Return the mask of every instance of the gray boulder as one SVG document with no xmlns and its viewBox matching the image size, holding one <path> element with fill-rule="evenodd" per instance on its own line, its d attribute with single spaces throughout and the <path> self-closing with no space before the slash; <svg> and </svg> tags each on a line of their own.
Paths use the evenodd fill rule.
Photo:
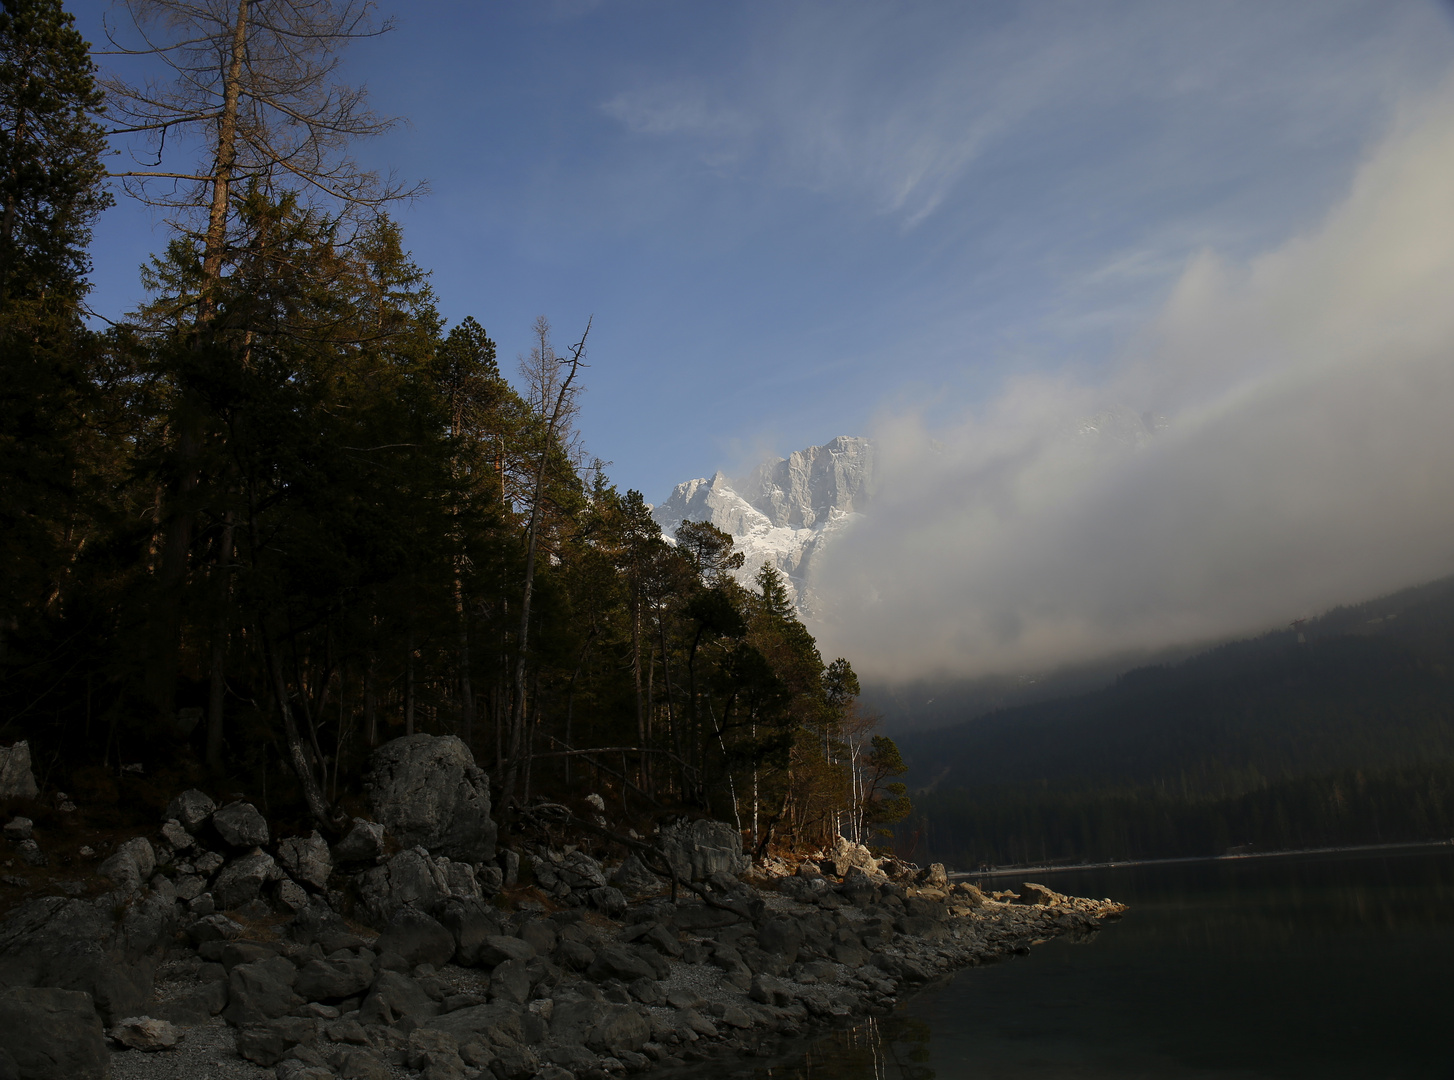
<svg viewBox="0 0 1454 1080">
<path fill-rule="evenodd" d="M 785 918 L 776 918 L 763 923 L 758 932 L 759 946 L 764 952 L 783 956 L 788 964 L 796 961 L 803 939 L 802 929 L 796 920 Z"/>
<path fill-rule="evenodd" d="M 184 1034 L 169 1021 L 148 1016 L 126 1018 L 118 1022 L 108 1033 L 113 1040 L 129 1048 L 151 1052 L 174 1048 Z"/>
<path fill-rule="evenodd" d="M 218 905 L 225 910 L 236 909 L 258 898 L 267 883 L 278 880 L 282 875 L 276 863 L 270 855 L 261 852 L 239 857 L 223 869 L 213 884 L 211 891 Z"/>
<path fill-rule="evenodd" d="M 212 799 L 198 789 L 189 789 L 176 796 L 168 805 L 165 815 L 166 819 L 173 819 L 179 822 L 186 831 L 194 834 L 207 822 L 216 808 Z"/>
<path fill-rule="evenodd" d="M 269 832 L 267 824 L 260 812 L 252 804 L 242 801 L 235 801 L 215 811 L 212 815 L 212 823 L 219 836 L 228 844 L 236 848 L 248 848 L 266 845 L 269 841 Z"/>
<path fill-rule="evenodd" d="M 508 960 L 495 966 L 491 973 L 489 987 L 489 997 L 491 1002 L 502 1002 L 517 1005 L 523 1005 L 529 1000 L 531 980 L 526 962 L 519 960 Z"/>
<path fill-rule="evenodd" d="M 473 966 L 479 962 L 479 952 L 486 939 L 500 934 L 501 926 L 498 912 L 480 902 L 452 899 L 443 903 L 436 912 L 437 920 L 450 932 L 455 944 L 455 962 L 463 966 Z"/>
<path fill-rule="evenodd" d="M 228 974 L 229 1002 L 223 1014 L 228 1021 L 238 1027 L 260 1024 L 285 1015 L 304 1002 L 292 989 L 298 974 L 292 963 L 281 956 L 235 965 Z"/>
<path fill-rule="evenodd" d="M 611 873 L 609 883 L 628 895 L 637 896 L 656 891 L 662 887 L 663 882 L 657 875 L 651 872 L 635 854 L 631 854 Z"/>
<path fill-rule="evenodd" d="M 315 829 L 309 837 L 289 837 L 279 841 L 277 859 L 294 883 L 309 886 L 316 891 L 325 890 L 332 870 L 332 857 L 327 843 Z"/>
<path fill-rule="evenodd" d="M 496 1047 L 516 1046 L 525 1040 L 522 1010 L 516 1006 L 504 1004 L 488 1004 L 467 1007 L 427 1020 L 423 1026 L 449 1032 L 463 1045 L 474 1039 L 481 1039 Z"/>
<path fill-rule="evenodd" d="M 586 894 L 587 901 L 592 908 L 613 919 L 620 918 L 624 915 L 628 907 L 628 902 L 620 889 L 612 886 L 603 886 L 589 890 Z"/>
<path fill-rule="evenodd" d="M 0 993 L 0 1032 L 4 1033 L 4 1049 L 15 1063 L 17 1076 L 23 1080 L 102 1080 L 109 1076 L 110 1054 L 106 1046 L 102 1024 L 89 995 L 83 992 L 50 988 L 14 988 Z"/>
<path fill-rule="evenodd" d="M 384 852 L 384 825 L 355 817 L 349 830 L 332 848 L 333 861 L 340 865 L 373 865 Z"/>
<path fill-rule="evenodd" d="M 156 963 L 175 931 L 175 896 L 168 883 L 118 910 L 114 894 L 91 901 L 60 897 L 44 897 L 22 903 L 0 922 L 0 987 L 49 987 L 88 993 L 101 1017 L 108 1023 L 144 1012 L 153 990 Z"/>
<path fill-rule="evenodd" d="M 373 947 L 377 953 L 393 952 L 403 957 L 411 967 L 426 963 L 439 967 L 449 962 L 455 953 L 455 942 L 451 932 L 435 919 L 415 908 L 406 905 L 397 910 Z"/>
<path fill-rule="evenodd" d="M 391 1026 L 403 1019 L 410 1019 L 418 1026 L 439 1015 L 441 1008 L 417 982 L 398 972 L 384 971 L 379 975 L 370 991 L 361 1004 L 359 1019 L 361 1023 Z"/>
<path fill-rule="evenodd" d="M 358 878 L 358 893 L 373 926 L 385 927 L 396 911 L 408 905 L 423 911 L 431 911 L 451 896 L 447 878 L 441 869 L 424 848 L 416 847 L 397 854 L 386 863 L 365 872 Z"/>
<path fill-rule="evenodd" d="M 729 823 L 703 819 L 662 829 L 659 840 L 664 854 L 678 875 L 685 880 L 703 881 L 714 873 L 723 873 L 734 876 L 744 873 L 750 866 L 750 858 L 744 853 L 741 834 Z"/>
<path fill-rule="evenodd" d="M 128 896 L 136 894 L 151 877 L 156 867 L 155 851 L 148 840 L 138 837 L 124 843 L 107 859 L 99 866 L 97 872 L 112 881 L 120 892 Z"/>
<path fill-rule="evenodd" d="M 587 1000 L 558 1002 L 551 1021 L 550 1034 L 554 1041 L 564 1044 L 572 1043 L 583 1044 L 592 1050 L 614 1054 L 639 1051 L 650 1038 L 650 1026 L 635 1008 L 625 1005 Z"/>
<path fill-rule="evenodd" d="M 338 1001 L 361 994 L 369 988 L 374 980 L 374 969 L 368 961 L 360 958 L 333 960 L 311 960 L 299 970 L 293 990 L 301 997 L 310 1002 Z"/>
<path fill-rule="evenodd" d="M 601 949 L 587 971 L 587 976 L 596 981 L 614 978 L 628 984 L 638 978 L 657 978 L 657 973 L 654 966 L 642 955 L 624 946 L 614 945 Z"/>
<path fill-rule="evenodd" d="M 393 740 L 376 750 L 372 760 L 370 803 L 375 818 L 404 844 L 423 846 L 432 853 L 467 862 L 484 862 L 494 857 L 496 827 L 491 818 L 487 776 L 476 765 L 468 748 L 458 737 L 418 734 Z"/>
<path fill-rule="evenodd" d="M 481 943 L 478 952 L 478 962 L 481 966 L 490 967 L 512 960 L 527 962 L 536 956 L 536 950 L 531 944 L 517 937 L 502 935 L 490 935 Z"/>
<path fill-rule="evenodd" d="M 283 1017 L 271 1021 L 246 1026 L 239 1031 L 237 1037 L 237 1050 L 242 1057 L 265 1067 L 271 1067 L 283 1060 L 294 1046 L 311 1041 L 315 1034 L 315 1025 L 312 1020 L 299 1017 Z"/>
<path fill-rule="evenodd" d="M 0 746 L 0 799 L 36 799 L 40 793 L 32 771 L 28 742 L 22 740 L 7 748 Z"/>
</svg>

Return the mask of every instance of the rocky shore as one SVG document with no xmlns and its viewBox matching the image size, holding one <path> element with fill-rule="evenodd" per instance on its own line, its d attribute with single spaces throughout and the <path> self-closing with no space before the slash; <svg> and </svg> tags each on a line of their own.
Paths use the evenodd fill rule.
<svg viewBox="0 0 1454 1080">
<path fill-rule="evenodd" d="M 497 851 L 486 783 L 461 742 L 416 735 L 382 747 L 374 761 L 369 818 L 360 818 L 332 845 L 318 834 L 274 840 L 261 812 L 243 800 L 219 807 L 201 791 L 174 799 L 159 830 L 96 853 L 95 884 L 59 881 L 61 895 L 29 895 L 0 924 L 0 1079 L 272 1077 L 285 1080 L 423 1077 L 427 1080 L 580 1080 L 646 1073 L 720 1057 L 770 1054 L 783 1040 L 890 1010 L 901 996 L 939 974 L 1021 952 L 1057 934 L 1088 934 L 1124 910 L 1114 902 L 1067 898 L 1035 884 L 987 896 L 970 884 L 950 884 L 943 869 L 882 860 L 850 842 L 800 858 L 748 860 L 735 827 L 716 821 L 666 822 L 651 836 L 619 835 L 628 856 L 602 862 L 610 829 L 597 799 L 577 818 L 564 807 L 538 807 L 537 828 Z M 23 818 L 6 825 L 11 851 L 33 862 L 47 854 Z"/>
</svg>

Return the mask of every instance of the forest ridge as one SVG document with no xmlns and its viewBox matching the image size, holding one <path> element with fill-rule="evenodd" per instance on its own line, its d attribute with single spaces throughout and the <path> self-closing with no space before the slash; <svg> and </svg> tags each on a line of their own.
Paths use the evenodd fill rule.
<svg viewBox="0 0 1454 1080">
<path fill-rule="evenodd" d="M 858 683 L 848 659 L 825 663 L 770 565 L 746 588 L 730 574 L 742 564 L 729 535 L 705 522 L 684 522 L 668 541 L 638 491 L 619 492 L 584 448 L 575 421 L 589 356 L 589 322 L 558 352 L 550 322 L 539 317 L 518 386 L 503 377 L 491 336 L 472 317 L 447 327 L 388 207 L 419 191 L 359 168 L 348 147 L 393 123 L 371 112 L 363 90 L 336 83 L 337 54 L 352 39 L 386 30 L 359 1 L 201 4 L 134 0 L 105 52 L 154 60 L 171 80 L 133 84 L 98 68 L 59 0 L 4 0 L 0 28 L 0 654 L 0 739 L 29 739 L 40 772 L 102 802 L 117 798 L 120 767 L 140 763 L 149 783 L 126 789 L 145 802 L 200 772 L 298 809 L 329 831 L 343 826 L 371 747 L 415 730 L 458 735 L 490 769 L 498 806 L 605 790 L 625 808 L 682 808 L 735 821 L 753 845 L 867 836 L 905 813 L 897 750 L 856 707 Z M 157 208 L 171 235 L 143 272 L 144 297 L 130 316 L 101 330 L 88 325 L 88 241 L 114 187 Z M 107 173 L 108 138 L 150 140 L 157 166 Z"/>
</svg>

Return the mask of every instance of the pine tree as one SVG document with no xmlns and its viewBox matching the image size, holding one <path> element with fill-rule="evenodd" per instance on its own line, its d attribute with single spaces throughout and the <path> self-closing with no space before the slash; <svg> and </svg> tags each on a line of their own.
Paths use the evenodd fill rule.
<svg viewBox="0 0 1454 1080">
<path fill-rule="evenodd" d="M 87 412 L 96 406 L 91 369 L 96 359 L 96 341 L 82 326 L 80 305 L 87 289 L 87 245 L 94 220 L 109 202 L 100 161 L 104 138 L 93 117 L 101 105 L 86 44 L 57 0 L 3 0 L 0 4 L 0 656 L 9 659 L 7 640 L 43 640 L 35 621 L 59 617 L 65 606 L 65 579 L 90 531 L 90 507 L 83 505 L 94 449 Z"/>
</svg>

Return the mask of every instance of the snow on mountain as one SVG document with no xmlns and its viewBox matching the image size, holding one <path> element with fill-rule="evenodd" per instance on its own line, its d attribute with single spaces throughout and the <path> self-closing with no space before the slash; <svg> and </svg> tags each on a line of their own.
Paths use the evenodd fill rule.
<svg viewBox="0 0 1454 1080">
<path fill-rule="evenodd" d="M 719 471 L 710 479 L 696 479 L 677 485 L 671 496 L 653 512 L 665 535 L 671 537 L 683 521 L 708 521 L 734 536 L 735 548 L 747 557 L 737 578 L 749 584 L 763 563 L 770 562 L 787 577 L 799 610 L 810 615 L 815 604 L 808 581 L 815 556 L 865 508 L 871 496 L 874 460 L 873 445 L 865 438 L 840 436 L 821 446 L 814 446 L 762 464 L 743 480 L 732 480 Z"/>
</svg>

